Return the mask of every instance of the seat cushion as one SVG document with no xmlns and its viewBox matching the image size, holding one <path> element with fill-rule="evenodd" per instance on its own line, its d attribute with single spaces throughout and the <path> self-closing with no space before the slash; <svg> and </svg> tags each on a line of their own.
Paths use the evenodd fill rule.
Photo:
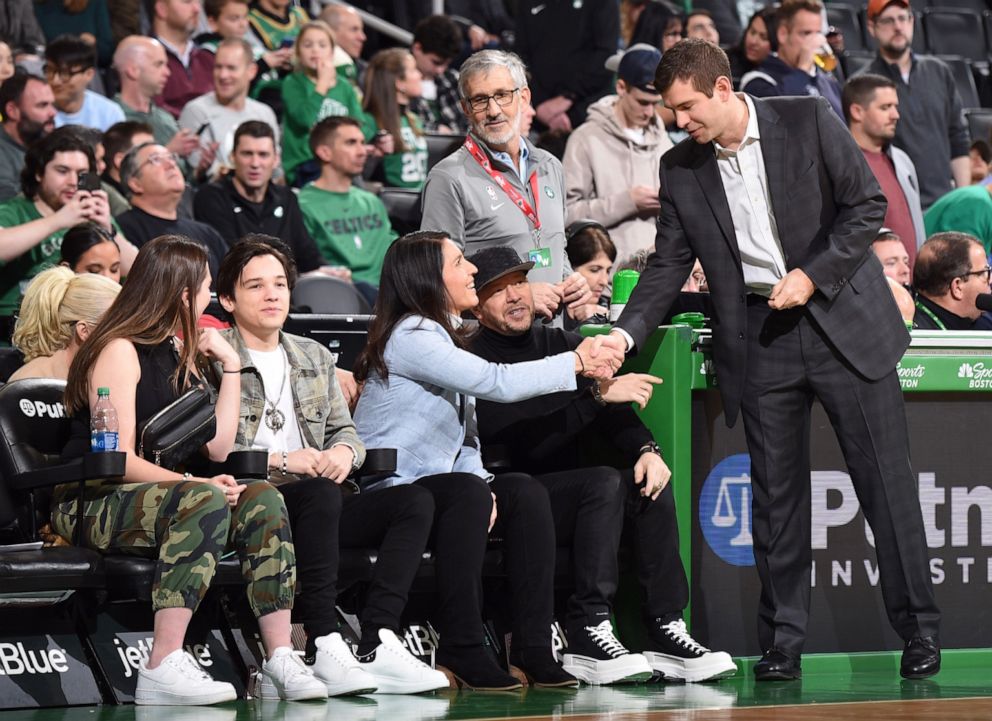
<svg viewBox="0 0 992 721">
<path fill-rule="evenodd" d="M 72 547 L 58 547 L 24 551 L 0 551 L 0 593 L 23 593 L 65 590 L 75 590 L 102 587 L 104 582 L 104 569 L 101 554 L 89 549 Z"/>
</svg>

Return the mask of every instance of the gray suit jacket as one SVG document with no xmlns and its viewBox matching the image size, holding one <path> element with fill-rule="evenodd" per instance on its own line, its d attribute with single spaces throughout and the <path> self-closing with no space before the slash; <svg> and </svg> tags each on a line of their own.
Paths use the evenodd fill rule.
<svg viewBox="0 0 992 721">
<path fill-rule="evenodd" d="M 754 100 L 771 201 L 788 270 L 802 268 L 818 288 L 806 305 L 811 316 L 846 362 L 867 379 L 877 379 L 892 371 L 910 341 L 879 263 L 869 248 L 884 218 L 885 198 L 852 137 L 826 101 L 819 98 L 785 97 Z M 736 235 L 712 144 L 698 145 L 690 137 L 662 157 L 659 229 L 654 253 L 618 323 L 639 346 L 665 316 L 698 256 L 706 272 L 713 303 L 714 358 L 728 425 L 733 425 L 739 411 L 747 367 L 746 293 Z"/>
</svg>

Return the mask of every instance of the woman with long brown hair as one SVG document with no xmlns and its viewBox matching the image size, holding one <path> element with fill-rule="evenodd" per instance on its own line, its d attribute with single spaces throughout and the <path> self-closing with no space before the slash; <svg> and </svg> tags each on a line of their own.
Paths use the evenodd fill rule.
<svg viewBox="0 0 992 721">
<path fill-rule="evenodd" d="M 377 52 L 371 59 L 367 69 L 364 102 L 364 110 L 373 117 L 380 131 L 387 131 L 394 140 L 394 151 L 382 157 L 385 185 L 393 187 L 421 188 L 426 180 L 428 155 L 426 142 L 419 119 L 407 110 L 410 100 L 422 94 L 422 76 L 411 53 L 403 48 L 390 48 Z"/>
<path fill-rule="evenodd" d="M 90 411 L 106 389 L 119 417 L 118 449 L 127 455 L 123 480 L 89 482 L 80 499 L 75 485 L 56 488 L 52 524 L 58 533 L 95 549 L 158 557 L 152 600 L 154 612 L 154 642 L 148 659 L 140 664 L 135 699 L 139 705 L 202 705 L 235 699 L 234 686 L 213 680 L 182 647 L 187 625 L 210 584 L 220 558 L 229 545 L 238 553 L 267 654 L 261 674 L 261 696 L 291 700 L 326 697 L 326 689 L 291 651 L 290 618 L 295 582 L 295 557 L 285 506 L 279 492 L 266 482 L 240 483 L 227 474 L 201 478 L 188 471 L 198 466 L 189 458 L 182 472 L 161 467 L 136 454 L 138 426 L 200 382 L 196 364 L 199 354 L 222 365 L 223 372 L 216 404 L 216 433 L 203 447 L 209 459 L 223 461 L 233 447 L 240 409 L 240 358 L 214 329 L 196 330 L 197 319 L 209 301 L 210 276 L 205 249 L 183 236 L 160 236 L 142 247 L 120 294 L 71 362 L 66 391 L 66 409 L 72 417 L 72 433 L 63 455 L 70 459 L 89 451 Z M 78 504 L 82 503 L 83 526 L 75 536 Z"/>
</svg>

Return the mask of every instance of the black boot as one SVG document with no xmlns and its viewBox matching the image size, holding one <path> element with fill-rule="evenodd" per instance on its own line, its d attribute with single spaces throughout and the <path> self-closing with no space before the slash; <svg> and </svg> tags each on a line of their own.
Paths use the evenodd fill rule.
<svg viewBox="0 0 992 721">
<path fill-rule="evenodd" d="M 554 658 L 549 648 L 545 647 L 527 647 L 519 648 L 513 647 L 509 658 L 511 665 L 518 667 L 533 685 L 539 687 L 578 687 L 578 680 L 563 669 Z"/>
<path fill-rule="evenodd" d="M 441 646 L 436 650 L 435 665 L 447 668 L 461 685 L 478 690 L 514 690 L 523 687 L 516 679 L 507 673 L 498 665 L 486 646 L 481 644 L 470 646 Z"/>
</svg>

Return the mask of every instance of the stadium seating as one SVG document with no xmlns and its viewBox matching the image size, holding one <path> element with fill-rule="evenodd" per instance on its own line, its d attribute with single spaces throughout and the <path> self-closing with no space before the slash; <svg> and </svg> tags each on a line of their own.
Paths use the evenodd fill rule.
<svg viewBox="0 0 992 721">
<path fill-rule="evenodd" d="M 369 303 L 351 283 L 337 278 L 321 275 L 302 277 L 297 283 L 292 292 L 292 303 L 294 307 L 307 308 L 313 313 L 330 313 L 366 315 L 372 313 Z"/>
<path fill-rule="evenodd" d="M 989 143 L 992 136 L 992 109 L 986 108 L 969 108 L 964 111 L 969 128 L 972 140 L 984 140 Z"/>
<path fill-rule="evenodd" d="M 861 51 L 866 48 L 865 37 L 862 27 L 860 15 L 857 10 L 852 7 L 834 2 L 826 5 L 828 24 L 842 33 L 845 41 L 845 49 L 849 51 Z"/>
<path fill-rule="evenodd" d="M 380 192 L 379 196 L 386 208 L 392 227 L 398 234 L 402 235 L 419 229 L 422 215 L 421 208 L 421 191 L 407 188 L 384 187 Z M 345 312 L 343 311 L 330 311 L 334 312 Z"/>
<path fill-rule="evenodd" d="M 971 11 L 942 7 L 927 9 L 922 16 L 930 52 L 937 55 L 958 55 L 968 60 L 982 62 L 987 61 L 988 53 L 982 20 L 979 15 Z"/>
<path fill-rule="evenodd" d="M 971 65 L 965 58 L 954 56 L 940 56 L 942 60 L 950 67 L 957 89 L 962 101 L 963 107 L 976 107 L 980 105 L 978 91 Z"/>
</svg>

